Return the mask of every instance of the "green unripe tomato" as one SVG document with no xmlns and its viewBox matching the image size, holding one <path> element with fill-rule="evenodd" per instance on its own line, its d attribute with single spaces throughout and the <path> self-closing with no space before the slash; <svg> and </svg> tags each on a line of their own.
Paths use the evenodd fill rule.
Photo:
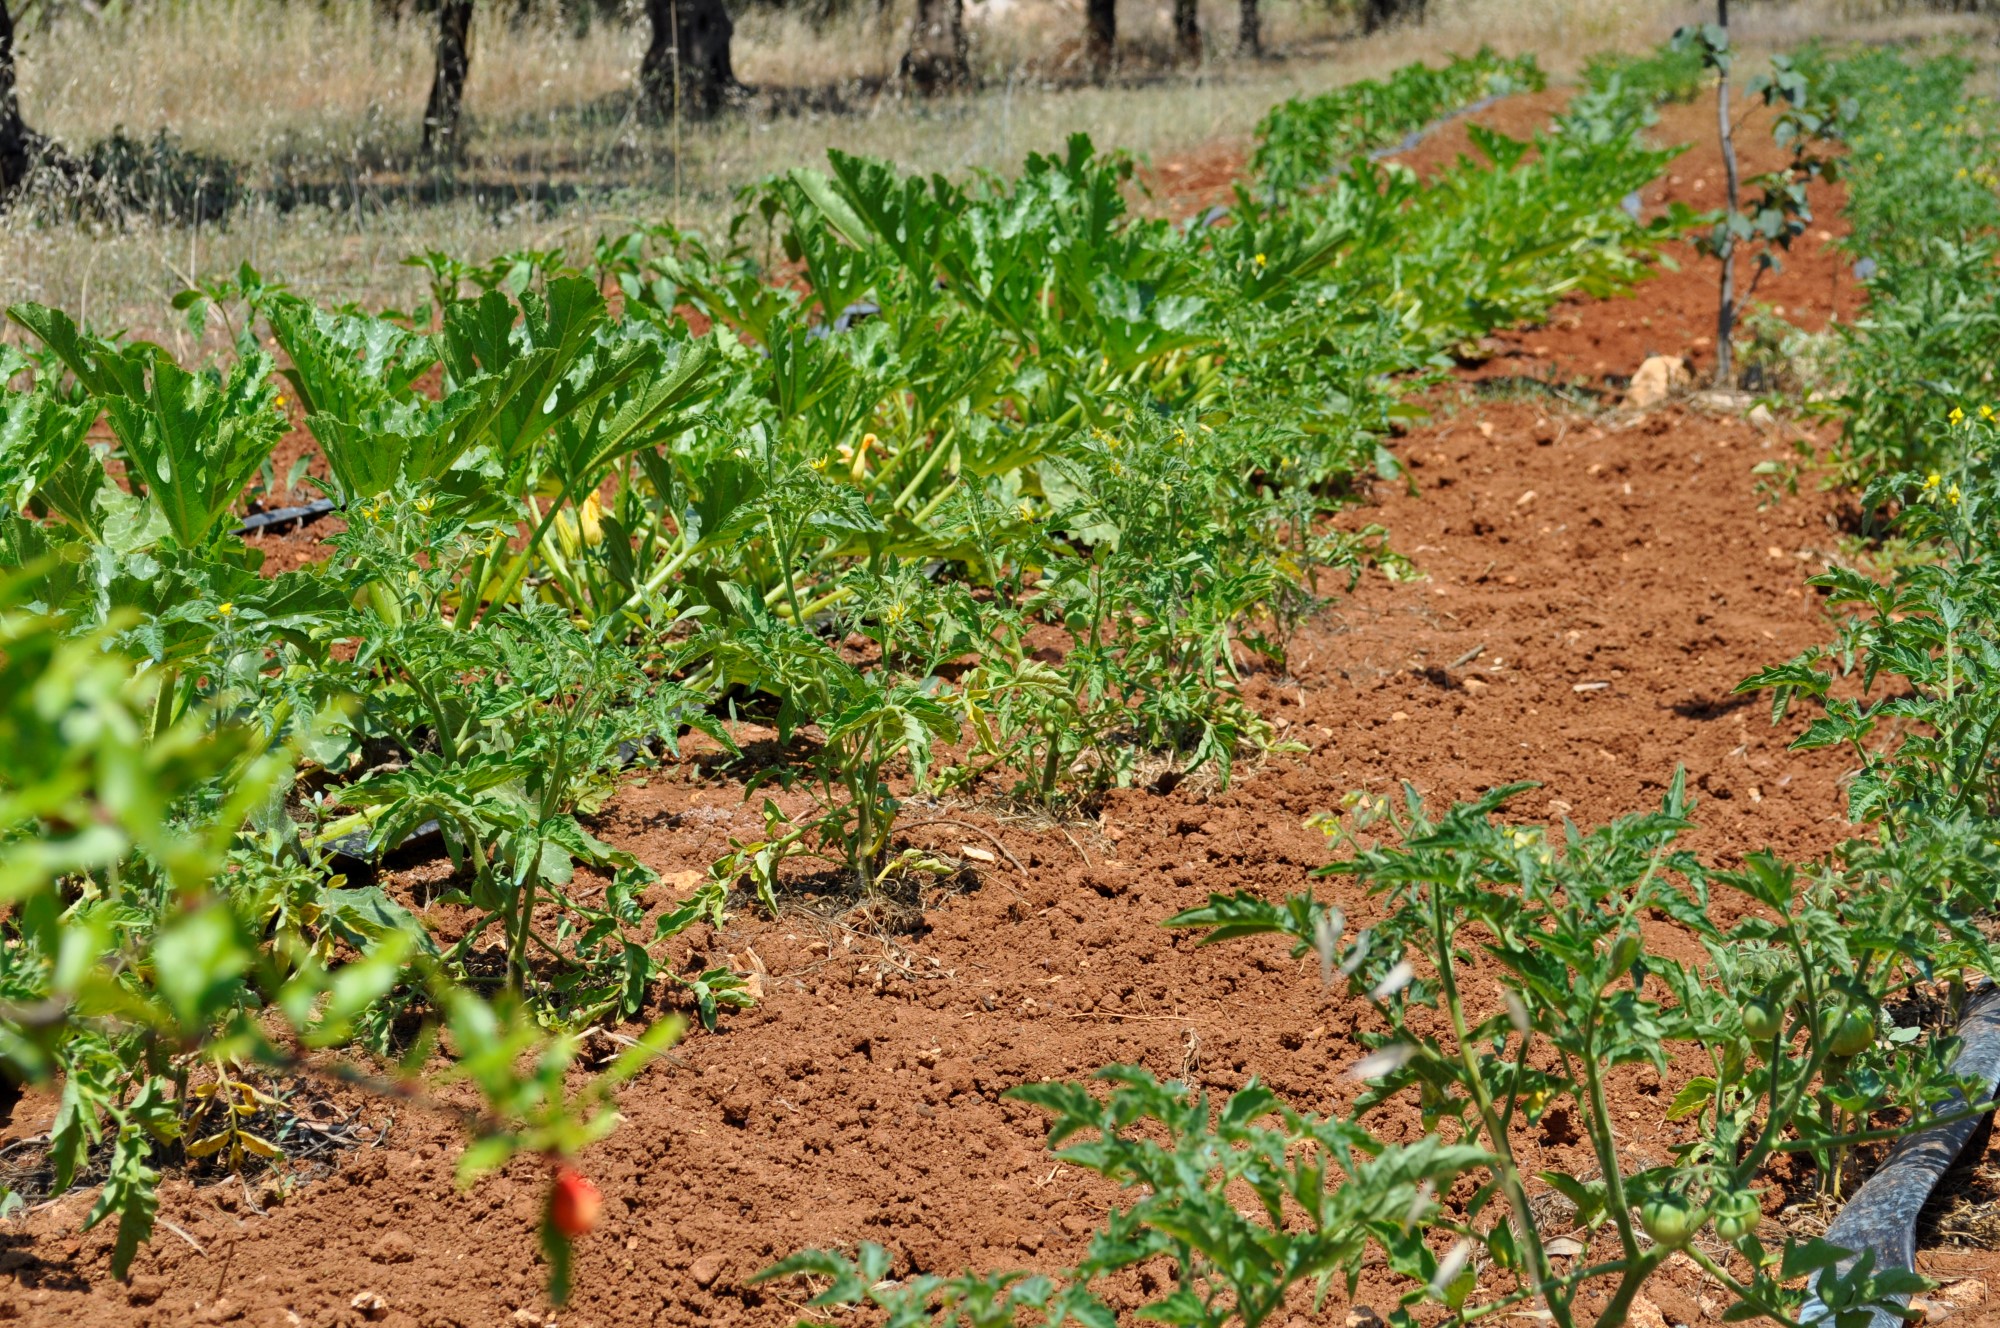
<svg viewBox="0 0 2000 1328">
<path fill-rule="evenodd" d="M 1743 1027 L 1750 1038 L 1761 1043 L 1769 1042 L 1778 1037 L 1783 1027 L 1785 1011 L 1783 1007 L 1765 997 L 1759 997 L 1750 999 L 1743 1008 Z"/>
<path fill-rule="evenodd" d="M 1628 932 L 1619 937 L 1611 951 L 1611 973 L 1614 980 L 1629 971 L 1640 956 L 1642 942 L 1640 936 L 1635 932 Z"/>
<path fill-rule="evenodd" d="M 1761 1220 L 1761 1207 L 1754 1192 L 1744 1191 L 1722 1196 L 1715 1205 L 1715 1226 L 1718 1236 L 1730 1242 L 1735 1242 L 1754 1232 Z"/>
<path fill-rule="evenodd" d="M 1647 1235 L 1657 1244 L 1668 1249 L 1681 1249 L 1689 1243 L 1702 1224 L 1705 1217 L 1682 1197 L 1668 1195 L 1649 1200 L 1640 1207 L 1641 1224 Z"/>
<path fill-rule="evenodd" d="M 1875 1026 L 1872 1013 L 1859 1008 L 1849 1008 L 1833 1028 L 1827 1040 L 1828 1050 L 1833 1056 L 1845 1058 L 1855 1056 L 1873 1046 L 1875 1039 Z"/>
</svg>

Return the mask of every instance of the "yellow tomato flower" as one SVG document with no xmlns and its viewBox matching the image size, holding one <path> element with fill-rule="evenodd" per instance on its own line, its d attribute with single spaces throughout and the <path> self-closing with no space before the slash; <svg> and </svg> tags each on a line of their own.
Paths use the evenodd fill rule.
<svg viewBox="0 0 2000 1328">
<path fill-rule="evenodd" d="M 1949 488 L 1946 494 L 1948 502 L 1954 506 L 1958 505 L 1961 499 L 1961 491 L 1958 485 L 1954 483 Z"/>
<path fill-rule="evenodd" d="M 1924 487 L 1927 490 L 1935 490 L 1941 484 L 1941 476 L 1936 472 L 1931 472 L 1926 479 Z"/>
<path fill-rule="evenodd" d="M 233 616 L 235 612 L 233 602 L 223 602 L 217 606 L 217 615 L 222 618 L 226 619 Z"/>
<path fill-rule="evenodd" d="M 1956 425 L 1962 422 L 1965 418 L 1962 410 L 1956 406 L 1949 412 L 1948 419 L 1952 425 Z"/>
<path fill-rule="evenodd" d="M 1255 255 L 1254 260 L 1255 265 L 1260 269 L 1267 266 L 1267 256 L 1261 252 Z"/>
</svg>

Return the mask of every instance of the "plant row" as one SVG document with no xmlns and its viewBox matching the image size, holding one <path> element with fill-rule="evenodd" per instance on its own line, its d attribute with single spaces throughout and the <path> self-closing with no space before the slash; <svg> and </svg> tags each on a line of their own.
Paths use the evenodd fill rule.
<svg viewBox="0 0 2000 1328">
<path fill-rule="evenodd" d="M 950 868 L 896 840 L 901 798 L 950 789 L 1064 806 L 1149 769 L 1228 771 L 1275 740 L 1237 690 L 1244 669 L 1281 666 L 1292 627 L 1381 545 L 1324 525 L 1362 472 L 1396 473 L 1385 436 L 1452 349 L 1580 290 L 1605 293 L 1635 280 L 1671 222 L 1642 225 L 1618 206 L 1664 159 L 1638 141 L 1644 106 L 1600 101 L 1560 119 L 1532 145 L 1475 130 L 1481 153 L 1428 179 L 1358 159 L 1322 188 L 1243 194 L 1222 214 L 1178 224 L 1133 212 L 1133 163 L 1077 139 L 1014 176 L 957 183 L 842 154 L 748 190 L 735 223 L 715 237 L 658 225 L 602 239 L 587 260 L 525 252 L 477 266 L 426 254 L 432 303 L 407 315 L 316 306 L 247 268 L 177 301 L 197 325 L 225 319 L 234 351 L 196 367 L 37 305 L 10 309 L 26 349 L 0 348 L 0 721 L 13 758 L 0 773 L 1 1033 L 9 1082 L 55 1083 L 54 1188 L 105 1179 L 89 1223 L 118 1218 L 117 1273 L 149 1232 L 162 1168 L 241 1168 L 280 1151 L 254 1071 L 276 1065 L 409 1095 L 438 1074 L 475 1085 L 467 1179 L 521 1151 L 564 1157 L 610 1126 L 606 1094 L 676 1033 L 664 1020 L 596 1080 L 564 1094 L 580 1028 L 645 1015 L 670 991 L 706 1020 L 750 997 L 729 969 L 678 970 L 658 943 L 722 912 L 741 887 L 770 905 L 805 878 L 865 894 Z M 732 753 L 731 714 L 771 724 L 785 752 L 745 771 L 764 798 L 764 834 L 735 844 L 692 898 L 660 916 L 638 902 L 651 870 L 589 829 L 623 770 L 700 741 Z M 309 433 L 339 525 L 318 561 L 271 576 L 237 529 L 244 497 L 303 481 L 273 460 L 296 427 Z M 354 862 L 435 832 L 456 871 L 440 899 L 465 926 L 437 933 Z M 574 1223 L 552 1204 L 543 1239 L 559 1291 Z M 392 1060 L 384 1072 L 330 1053 L 349 1045 Z"/>
<path fill-rule="evenodd" d="M 1931 468 L 1953 454 L 1952 435 L 1936 427 L 1953 407 L 1968 409 L 1996 398 L 1994 366 L 2000 355 L 2000 195 L 2000 128 L 1991 99 L 1968 90 L 1973 64 L 1956 56 L 1910 63 L 1885 50 L 1832 61 L 1820 55 L 1803 62 L 1809 74 L 1869 108 L 1850 134 L 1844 169 L 1851 183 L 1849 250 L 1868 293 L 1867 317 L 1845 333 L 1838 369 L 1843 386 L 1834 403 L 1844 429 L 1836 458 L 1843 481 L 1860 488 L 1886 472 Z"/>
<path fill-rule="evenodd" d="M 1398 69 L 1384 81 L 1360 80 L 1312 97 L 1287 100 L 1266 114 L 1256 128 L 1251 167 L 1271 191 L 1296 190 L 1327 179 L 1355 155 L 1383 149 L 1426 129 L 1441 117 L 1487 100 L 1546 87 L 1546 77 L 1531 54 L 1505 59 L 1484 46 L 1472 59 L 1455 58 L 1439 69 L 1416 63 Z"/>
</svg>

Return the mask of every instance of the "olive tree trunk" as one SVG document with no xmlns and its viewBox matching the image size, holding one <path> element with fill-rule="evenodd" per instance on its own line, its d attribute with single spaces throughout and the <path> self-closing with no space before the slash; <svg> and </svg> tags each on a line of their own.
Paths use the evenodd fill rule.
<svg viewBox="0 0 2000 1328">
<path fill-rule="evenodd" d="M 1199 22 L 1199 0 L 1174 0 L 1172 11 L 1172 28 L 1174 41 L 1178 54 L 1185 59 L 1198 62 L 1202 54 L 1202 41 Z"/>
<path fill-rule="evenodd" d="M 1108 69 L 1111 62 L 1116 39 L 1116 13 L 1115 0 L 1085 0 L 1085 53 L 1088 61 L 1096 72 L 1101 74 Z"/>
<path fill-rule="evenodd" d="M 1407 19 L 1421 26 L 1424 22 L 1427 0 L 1363 0 L 1363 30 L 1368 34 Z"/>
<path fill-rule="evenodd" d="M 901 77 L 915 89 L 927 94 L 968 81 L 967 43 L 964 25 L 964 0 L 918 0 L 909 48 L 901 61 Z"/>
<path fill-rule="evenodd" d="M 665 119 L 677 113 L 705 118 L 719 110 L 727 96 L 738 87 L 731 61 L 733 22 L 722 0 L 646 0 L 652 35 L 640 71 L 641 94 L 648 112 Z"/>
<path fill-rule="evenodd" d="M 21 116 L 17 94 L 12 20 L 6 0 L 0 0 L 0 200 L 12 193 L 25 180 L 39 146 L 38 136 L 28 129 Z"/>
<path fill-rule="evenodd" d="M 1239 11 L 1238 54 L 1257 58 L 1263 54 L 1258 0 L 1240 0 Z"/>
<path fill-rule="evenodd" d="M 27 126 L 19 110 L 13 20 L 7 0 L 0 0 L 0 206 L 28 180 L 32 173 L 53 173 L 73 187 L 88 183 L 88 174 L 83 164 L 67 153 L 59 143 Z"/>
<path fill-rule="evenodd" d="M 423 129 L 423 150 L 428 157 L 456 157 L 461 149 L 460 126 L 463 95 L 469 71 L 469 38 L 474 0 L 440 0 L 434 78 L 426 108 Z"/>
</svg>

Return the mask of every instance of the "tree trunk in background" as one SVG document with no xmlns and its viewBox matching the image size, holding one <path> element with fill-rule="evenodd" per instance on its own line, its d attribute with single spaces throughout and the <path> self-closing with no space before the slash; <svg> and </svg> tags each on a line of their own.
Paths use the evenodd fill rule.
<svg viewBox="0 0 2000 1328">
<path fill-rule="evenodd" d="M 965 82 L 969 76 L 964 18 L 964 0 L 917 0 L 916 16 L 909 47 L 901 63 L 901 76 L 918 91 L 927 94 Z"/>
<path fill-rule="evenodd" d="M 1427 0 L 1363 0 L 1363 29 L 1365 33 L 1372 33 L 1397 21 L 1409 19 L 1420 25 L 1424 22 Z"/>
<path fill-rule="evenodd" d="M 36 137 L 23 122 L 19 108 L 16 87 L 12 21 L 6 0 L 0 0 L 0 199 L 12 193 L 25 179 L 36 150 Z"/>
<path fill-rule="evenodd" d="M 463 95 L 469 69 L 469 32 L 474 0 L 441 0 L 438 9 L 435 74 L 424 118 L 423 149 L 428 157 L 457 157 L 461 146 L 459 132 Z"/>
<path fill-rule="evenodd" d="M 640 71 L 641 95 L 649 112 L 668 119 L 676 112 L 675 82 L 678 75 L 680 89 L 679 112 L 704 118 L 718 111 L 727 95 L 738 86 L 730 59 L 734 25 L 722 0 L 646 0 L 652 35 Z"/>
<path fill-rule="evenodd" d="M 1238 54 L 1260 58 L 1263 52 L 1258 0 L 1240 0 Z"/>
<path fill-rule="evenodd" d="M 1088 62 L 1100 76 L 1110 65 L 1116 38 L 1116 17 L 1115 0 L 1085 0 L 1085 52 Z"/>
<path fill-rule="evenodd" d="M 1172 28 L 1177 51 L 1183 58 L 1199 62 L 1202 52 L 1202 42 L 1199 23 L 1199 9 L 1198 0 L 1174 0 L 1172 15 Z"/>
</svg>

